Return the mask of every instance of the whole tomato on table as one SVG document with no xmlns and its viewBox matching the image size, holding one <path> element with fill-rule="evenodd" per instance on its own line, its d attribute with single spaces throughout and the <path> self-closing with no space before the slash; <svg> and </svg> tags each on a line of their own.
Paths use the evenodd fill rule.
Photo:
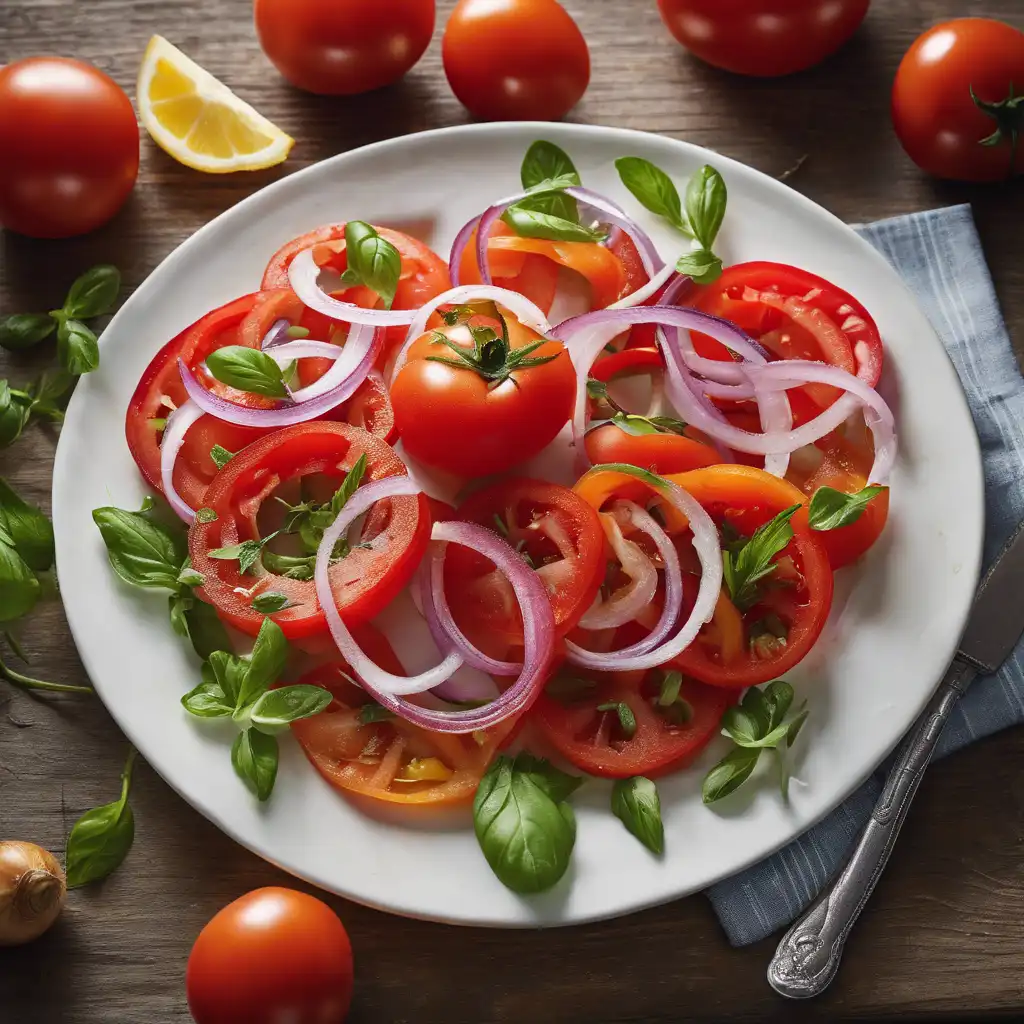
<svg viewBox="0 0 1024 1024">
<path fill-rule="evenodd" d="M 1017 153 L 1024 123 L 1024 32 L 1004 23 L 986 18 L 963 18 L 937 25 L 920 36 L 909 48 L 898 69 L 892 93 L 892 118 L 898 138 L 911 159 L 926 172 L 942 178 L 982 182 L 1007 178 L 1024 170 L 1024 162 Z"/>
</svg>

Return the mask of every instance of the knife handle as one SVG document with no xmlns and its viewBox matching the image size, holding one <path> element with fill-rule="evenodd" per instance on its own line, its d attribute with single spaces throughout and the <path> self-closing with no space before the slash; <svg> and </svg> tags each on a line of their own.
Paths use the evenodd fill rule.
<svg viewBox="0 0 1024 1024">
<path fill-rule="evenodd" d="M 804 914 L 788 929 L 769 965 L 767 975 L 773 990 L 790 999 L 812 998 L 825 990 L 836 974 L 849 933 L 872 892 L 886 864 L 939 737 L 951 711 L 976 674 L 975 668 L 955 659 L 927 708 L 920 716 L 896 757 L 883 791 L 845 867 L 833 879 Z"/>
</svg>

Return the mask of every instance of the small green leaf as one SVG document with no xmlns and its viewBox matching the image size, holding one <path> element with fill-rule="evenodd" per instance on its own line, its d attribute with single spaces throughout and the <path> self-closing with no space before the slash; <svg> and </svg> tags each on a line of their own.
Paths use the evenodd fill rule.
<svg viewBox="0 0 1024 1024">
<path fill-rule="evenodd" d="M 232 763 L 237 774 L 260 801 L 266 801 L 273 791 L 279 762 L 279 751 L 278 742 L 275 736 L 250 728 L 238 734 L 232 748 Z"/>
<path fill-rule="evenodd" d="M 178 582 L 184 586 L 193 587 L 202 587 L 205 583 L 205 576 L 193 568 L 189 564 L 183 567 L 178 577 Z"/>
<path fill-rule="evenodd" d="M 626 156 L 616 160 L 615 165 L 623 184 L 646 209 L 665 219 L 677 229 L 687 235 L 691 235 L 690 229 L 682 215 L 681 200 L 677 189 L 669 176 L 654 164 L 642 158 Z"/>
<path fill-rule="evenodd" d="M 301 339 L 308 338 L 310 334 L 310 329 L 300 326 L 294 325 L 287 328 L 286 332 L 285 332 L 290 339 Z"/>
<path fill-rule="evenodd" d="M 354 465 L 347 473 L 341 484 L 331 499 L 330 507 L 335 518 L 359 487 L 365 474 L 367 466 L 367 459 L 365 454 L 361 454 Z"/>
<path fill-rule="evenodd" d="M 394 719 L 395 717 L 394 713 L 388 709 L 376 703 L 367 703 L 360 707 L 358 716 L 360 724 L 367 725 L 378 723 Z"/>
<path fill-rule="evenodd" d="M 38 600 L 41 590 L 39 582 L 28 565 L 10 544 L 0 540 L 0 621 L 9 622 L 19 618 L 31 611 Z"/>
<path fill-rule="evenodd" d="M 702 799 L 705 804 L 709 804 L 725 797 L 733 792 L 749 778 L 757 763 L 761 752 L 759 748 L 751 748 L 738 747 L 730 752 L 706 774 L 702 788 Z"/>
<path fill-rule="evenodd" d="M 238 345 L 229 345 L 210 352 L 206 359 L 206 366 L 213 377 L 219 381 L 244 392 L 275 398 L 284 398 L 288 395 L 281 368 L 271 356 L 260 350 Z"/>
<path fill-rule="evenodd" d="M 58 321 L 57 336 L 58 344 L 57 349 L 59 361 L 66 372 L 75 377 L 90 373 L 99 366 L 100 357 L 97 337 L 91 329 L 79 321 L 67 317 Z"/>
<path fill-rule="evenodd" d="M 791 748 L 795 742 L 809 714 L 809 710 L 802 706 L 797 714 L 788 725 L 786 736 L 786 745 Z"/>
<path fill-rule="evenodd" d="M 179 547 L 167 529 L 155 523 L 143 512 L 135 512 L 109 507 L 94 509 L 92 515 L 105 543 L 111 565 L 119 577 L 131 585 L 148 588 L 162 588 L 177 592 L 179 586 L 178 577 L 182 560 Z"/>
<path fill-rule="evenodd" d="M 721 259 L 708 250 L 700 249 L 695 249 L 680 256 L 676 264 L 676 269 L 679 274 L 691 277 L 697 284 L 708 284 L 720 277 L 723 267 Z"/>
<path fill-rule="evenodd" d="M 398 250 L 389 242 L 382 238 L 372 226 L 362 221 L 348 221 L 345 229 L 347 268 L 346 272 L 357 279 L 354 283 L 361 283 L 378 294 L 384 300 L 385 309 L 391 309 L 401 272 L 402 260 Z"/>
<path fill-rule="evenodd" d="M 268 549 L 263 549 L 261 558 L 263 566 L 268 572 L 288 578 L 299 580 L 309 580 L 314 577 L 316 555 L 312 554 L 305 556 L 294 556 L 280 555 Z"/>
<path fill-rule="evenodd" d="M 597 706 L 597 711 L 608 712 L 614 712 L 617 716 L 621 730 L 626 738 L 630 739 L 635 735 L 637 728 L 635 716 L 628 704 L 622 701 L 602 703 Z"/>
<path fill-rule="evenodd" d="M 265 618 L 258 633 L 238 699 L 237 706 L 243 708 L 251 703 L 279 678 L 287 659 L 289 650 L 287 641 L 281 628 L 271 618 Z"/>
<path fill-rule="evenodd" d="M 571 775 L 557 768 L 544 758 L 539 758 L 524 751 L 515 756 L 514 765 L 516 771 L 529 777 L 531 781 L 556 802 L 562 802 L 574 793 L 584 781 L 582 777 Z"/>
<path fill-rule="evenodd" d="M 4 479 L 0 477 L 0 526 L 5 530 L 17 552 L 33 571 L 42 572 L 51 568 L 54 561 L 54 539 L 52 527 L 48 518 L 39 508 L 24 501 Z"/>
<path fill-rule="evenodd" d="M 223 468 L 234 456 L 234 454 L 219 444 L 216 444 L 211 448 L 210 455 L 218 470 Z"/>
<path fill-rule="evenodd" d="M 226 650 L 221 649 L 210 652 L 202 668 L 202 675 L 204 682 L 216 684 L 225 695 L 227 701 L 233 708 L 238 706 L 249 665 L 246 660 Z"/>
<path fill-rule="evenodd" d="M 323 687 L 306 684 L 298 684 L 269 690 L 262 695 L 253 706 L 251 712 L 251 722 L 253 727 L 263 732 L 275 733 L 286 729 L 291 722 L 317 715 L 327 708 L 333 700 L 331 692 Z"/>
<path fill-rule="evenodd" d="M 172 627 L 176 634 L 185 638 L 189 638 L 189 629 L 186 614 L 194 603 L 194 599 L 190 591 L 185 593 L 173 594 L 169 597 L 169 615 Z"/>
<path fill-rule="evenodd" d="M 188 631 L 188 635 L 194 650 L 200 658 L 208 658 L 215 652 L 224 650 L 230 645 L 230 641 L 225 628 L 212 605 L 194 596 L 192 605 L 183 612 Z"/>
<path fill-rule="evenodd" d="M 63 311 L 67 317 L 80 320 L 98 317 L 110 312 L 116 302 L 121 283 L 120 274 L 116 267 L 109 265 L 97 265 L 85 272 L 73 283 L 63 306 Z"/>
<path fill-rule="evenodd" d="M 6 380 L 0 380 L 0 447 L 6 447 L 12 444 L 20 435 L 30 417 L 32 400 L 30 396 L 12 389 Z"/>
<path fill-rule="evenodd" d="M 287 595 L 279 592 L 266 591 L 253 598 L 251 606 L 254 610 L 263 614 L 273 614 L 297 606 Z"/>
<path fill-rule="evenodd" d="M 201 524 L 206 524 L 218 521 L 218 514 L 214 509 L 207 507 L 201 507 L 196 512 L 196 521 Z"/>
<path fill-rule="evenodd" d="M 724 180 L 719 172 L 709 165 L 705 165 L 689 180 L 686 192 L 686 212 L 693 235 L 702 248 L 710 252 L 716 239 L 725 215 L 727 203 L 727 190 Z"/>
<path fill-rule="evenodd" d="M 723 569 L 726 585 L 733 602 L 741 610 L 745 610 L 755 603 L 758 595 L 757 584 L 776 570 L 773 559 L 787 547 L 793 536 L 793 530 L 789 520 L 801 506 L 793 505 L 779 513 L 768 522 L 759 527 L 748 541 L 737 551 L 723 551 Z"/>
<path fill-rule="evenodd" d="M 528 149 L 524 157 L 521 168 L 521 181 L 524 189 L 530 189 L 552 179 L 572 179 L 572 184 L 579 185 L 581 180 L 573 161 L 562 149 L 553 143 L 545 140 L 536 140 Z"/>
<path fill-rule="evenodd" d="M 663 670 L 663 675 L 657 702 L 661 707 L 669 707 L 678 701 L 683 680 L 681 672 L 674 670 Z"/>
<path fill-rule="evenodd" d="M 268 535 L 260 540 L 248 540 L 235 545 L 213 549 L 208 552 L 208 556 L 217 560 L 238 561 L 240 574 L 244 575 L 254 566 L 259 559 L 265 545 L 278 534 L 274 533 Z"/>
<path fill-rule="evenodd" d="M 589 377 L 586 385 L 588 397 L 596 401 L 607 400 L 609 396 L 607 383 L 592 377 Z"/>
<path fill-rule="evenodd" d="M 521 237 L 568 241 L 601 242 L 607 237 L 607 232 L 599 228 L 590 228 L 561 216 L 556 215 L 537 208 L 537 200 L 525 201 L 509 207 L 502 214 L 501 219 Z"/>
<path fill-rule="evenodd" d="M 788 712 L 794 698 L 794 690 L 791 684 L 783 680 L 776 680 L 767 684 L 762 691 L 769 710 L 768 728 L 772 729 L 782 723 Z"/>
<path fill-rule="evenodd" d="M 859 519 L 870 502 L 888 488 L 874 485 L 866 487 L 851 495 L 829 487 L 819 487 L 812 497 L 809 508 L 809 523 L 812 529 L 819 531 L 828 531 L 850 525 Z"/>
<path fill-rule="evenodd" d="M 633 778 L 617 780 L 612 788 L 611 809 L 633 835 L 654 853 L 659 855 L 664 852 L 664 829 L 661 814 L 660 800 L 655 783 L 646 777 L 638 776 Z"/>
<path fill-rule="evenodd" d="M 234 707 L 219 684 L 212 682 L 202 682 L 181 699 L 182 706 L 191 714 L 197 717 L 210 718 L 227 717 L 233 715 Z"/>
<path fill-rule="evenodd" d="M 20 351 L 30 348 L 53 333 L 57 325 L 55 320 L 49 314 L 41 313 L 39 314 L 13 314 L 0 320 L 0 346 L 10 351 Z"/>
</svg>

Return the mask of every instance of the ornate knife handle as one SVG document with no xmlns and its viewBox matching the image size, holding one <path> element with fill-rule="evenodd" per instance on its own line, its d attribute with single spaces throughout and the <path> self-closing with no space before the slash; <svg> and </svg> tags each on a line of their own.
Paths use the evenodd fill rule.
<svg viewBox="0 0 1024 1024">
<path fill-rule="evenodd" d="M 791 998 L 811 998 L 825 991 L 837 972 L 847 937 L 870 896 L 886 864 L 937 741 L 952 710 L 976 673 L 974 667 L 955 659 L 926 710 L 922 713 L 896 758 L 880 798 L 845 867 L 785 934 L 767 970 L 768 981 L 779 994 Z"/>
</svg>

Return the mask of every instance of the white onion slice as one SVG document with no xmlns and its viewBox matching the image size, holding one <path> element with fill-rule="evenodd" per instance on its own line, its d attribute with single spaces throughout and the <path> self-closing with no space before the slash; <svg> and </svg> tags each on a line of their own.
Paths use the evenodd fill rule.
<svg viewBox="0 0 1024 1024">
<path fill-rule="evenodd" d="M 172 411 L 168 417 L 161 437 L 160 452 L 161 485 L 165 497 L 173 510 L 184 522 L 191 524 L 195 517 L 195 511 L 180 497 L 174 486 L 173 477 L 176 461 L 188 430 L 194 423 L 204 415 L 204 410 L 192 401 L 187 401 Z"/>
</svg>

